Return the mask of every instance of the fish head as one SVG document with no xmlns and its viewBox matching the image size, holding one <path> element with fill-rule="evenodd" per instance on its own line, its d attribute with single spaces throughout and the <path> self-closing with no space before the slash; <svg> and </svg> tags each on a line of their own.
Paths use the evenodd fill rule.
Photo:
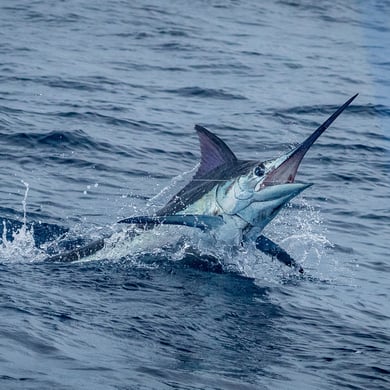
<svg viewBox="0 0 390 390">
<path fill-rule="evenodd" d="M 218 186 L 216 193 L 216 200 L 223 213 L 229 215 L 236 215 L 240 217 L 247 223 L 254 226 L 265 225 L 274 218 L 284 205 L 289 201 L 311 185 L 312 184 L 280 183 L 273 183 L 271 186 L 267 181 L 269 176 L 275 169 L 274 161 L 257 162 L 253 161 L 251 162 L 247 161 L 242 165 L 246 167 L 246 171 Z"/>
</svg>

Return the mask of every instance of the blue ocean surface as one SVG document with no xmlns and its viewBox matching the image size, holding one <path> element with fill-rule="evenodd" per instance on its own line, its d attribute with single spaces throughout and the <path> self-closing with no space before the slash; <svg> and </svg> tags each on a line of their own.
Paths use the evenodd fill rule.
<svg viewBox="0 0 390 390">
<path fill-rule="evenodd" d="M 0 249 L 0 389 L 192 389 L 390 389 L 390 210 L 389 206 L 390 184 L 390 1 L 299 1 L 211 0 L 86 1 L 4 0 L 0 1 L 0 216 L 2 229 Z M 303 276 L 250 247 L 234 252 L 216 245 L 202 246 L 202 233 L 190 228 L 162 226 L 147 233 L 137 244 L 130 244 L 119 218 L 153 213 L 195 174 L 200 155 L 194 123 L 202 124 L 222 138 L 240 158 L 263 160 L 276 157 L 304 140 L 339 106 L 355 93 L 360 95 L 315 144 L 304 159 L 296 181 L 315 184 L 290 203 L 266 229 L 265 233 L 289 252 L 305 269 Z M 113 234 L 118 241 L 94 260 L 63 263 L 45 261 L 48 255 Z M 221 267 L 216 268 L 187 251 L 189 247 L 218 256 Z"/>
</svg>

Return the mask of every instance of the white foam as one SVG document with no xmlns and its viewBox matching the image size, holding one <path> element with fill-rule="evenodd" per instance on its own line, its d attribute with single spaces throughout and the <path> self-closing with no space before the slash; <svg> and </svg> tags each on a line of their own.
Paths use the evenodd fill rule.
<svg viewBox="0 0 390 390">
<path fill-rule="evenodd" d="M 29 262 L 40 259 L 43 259 L 45 256 L 44 252 L 35 246 L 33 225 L 29 228 L 27 225 L 27 199 L 30 185 L 22 180 L 22 182 L 26 188 L 23 200 L 22 201 L 23 213 L 22 226 L 18 229 L 12 232 L 12 239 L 8 240 L 6 232 L 7 230 L 5 221 L 3 221 L 3 228 L 2 241 L 0 247 L 0 258 L 2 262 Z"/>
</svg>

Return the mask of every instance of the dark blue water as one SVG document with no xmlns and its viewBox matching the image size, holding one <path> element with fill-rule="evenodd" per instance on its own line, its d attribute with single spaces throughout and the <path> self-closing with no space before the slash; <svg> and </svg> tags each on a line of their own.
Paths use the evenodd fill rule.
<svg viewBox="0 0 390 390">
<path fill-rule="evenodd" d="M 0 250 L 0 389 L 388 389 L 390 385 L 390 275 L 389 254 L 390 5 L 389 1 L 274 1 L 109 1 L 0 1 L 0 217 L 16 221 L 7 223 Z M 297 180 L 315 183 L 267 228 L 267 234 L 285 248 L 307 271 L 302 277 L 249 248 L 233 255 L 226 248 L 218 257 L 229 266 L 215 272 L 186 255 L 186 247 L 199 245 L 197 233 L 184 229 L 160 228 L 150 233 L 143 242 L 127 247 L 115 222 L 122 217 L 149 212 L 160 205 L 189 180 L 199 159 L 198 142 L 192 125 L 201 122 L 224 139 L 240 157 L 263 160 L 278 155 L 306 137 L 342 103 L 358 91 L 360 95 L 310 151 L 300 169 Z M 48 251 L 62 250 L 66 242 L 86 242 L 114 231 L 119 242 L 93 261 L 57 265 L 43 261 Z M 67 237 L 45 242 L 64 232 Z M 219 248 L 200 248 L 214 253 Z M 24 208 L 28 224 L 23 224 Z"/>
</svg>

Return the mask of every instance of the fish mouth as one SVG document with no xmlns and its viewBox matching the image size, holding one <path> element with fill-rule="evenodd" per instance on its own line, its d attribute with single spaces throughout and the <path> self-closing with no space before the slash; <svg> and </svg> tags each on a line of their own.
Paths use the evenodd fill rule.
<svg viewBox="0 0 390 390">
<path fill-rule="evenodd" d="M 279 184 L 292 183 L 294 182 L 299 166 L 305 155 L 315 142 L 334 121 L 352 102 L 359 94 L 355 94 L 341 106 L 320 126 L 304 141 L 300 145 L 271 162 L 271 167 L 268 169 L 268 173 L 266 177 L 262 182 L 262 187 L 270 186 Z"/>
</svg>

